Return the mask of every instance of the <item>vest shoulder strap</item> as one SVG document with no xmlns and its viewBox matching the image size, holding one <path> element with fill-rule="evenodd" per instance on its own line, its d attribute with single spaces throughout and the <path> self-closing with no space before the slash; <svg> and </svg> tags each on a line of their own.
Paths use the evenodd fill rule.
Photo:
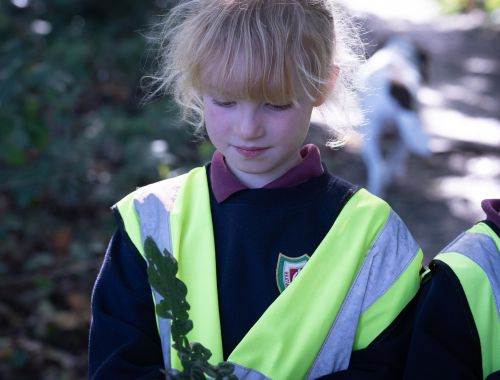
<svg viewBox="0 0 500 380">
<path fill-rule="evenodd" d="M 144 242 L 147 236 L 151 236 L 155 241 L 161 251 L 166 250 L 171 253 L 172 251 L 170 233 L 165 234 L 164 231 L 170 231 L 170 213 L 174 205 L 178 194 L 188 175 L 186 174 L 180 176 L 164 180 L 139 188 L 125 197 L 112 207 L 119 212 L 124 224 L 125 231 L 128 235 L 135 246 L 147 263 L 144 250 Z M 171 368 L 171 360 L 172 354 L 170 348 L 170 340 L 161 340 L 163 360 L 165 368 Z M 156 319 L 158 330 L 170 336 L 170 320 L 157 317 Z M 152 288 L 153 303 L 158 304 L 163 298 Z"/>
<path fill-rule="evenodd" d="M 498 247 L 500 244 L 500 239 L 489 228 L 485 223 L 479 223 L 460 235 L 446 247 L 442 251 L 435 259 L 443 261 L 448 261 L 449 254 L 459 254 L 467 258 L 481 268 L 481 269 L 487 277 L 493 291 L 498 309 L 498 314 L 500 318 L 500 251 Z M 462 267 L 454 262 L 451 266 L 452 269 L 458 269 Z M 468 283 L 464 286 L 475 286 Z M 463 261 L 462 265 L 466 265 L 467 261 Z"/>
<path fill-rule="evenodd" d="M 149 220 L 158 219 L 160 213 L 164 214 L 168 221 L 168 215 L 173 206 L 178 193 L 186 179 L 187 173 L 176 177 L 163 180 L 137 189 L 123 198 L 111 208 L 118 211 L 124 223 L 124 227 L 126 232 L 135 246 L 144 258 L 145 255 L 143 245 L 146 236 L 143 236 L 143 230 L 140 226 Z M 169 245 L 162 239 L 155 240 L 161 250 L 167 249 L 170 253 Z"/>
<path fill-rule="evenodd" d="M 406 305 L 415 295 L 419 287 L 419 274 L 422 258 L 421 250 L 400 218 L 385 202 L 364 190 L 360 190 L 346 205 L 335 225 L 342 233 L 337 239 L 345 242 L 346 247 L 352 247 L 355 241 L 359 242 L 364 240 L 366 245 L 359 253 L 363 253 L 363 260 L 340 310 L 311 372 L 312 378 L 330 373 L 334 370 L 347 368 L 351 351 L 364 348 L 384 330 L 399 314 Z M 325 366 L 320 362 L 335 363 L 335 368 Z M 346 249 L 345 254 L 353 255 L 356 251 Z M 340 345 L 341 341 L 350 343 Z"/>
</svg>

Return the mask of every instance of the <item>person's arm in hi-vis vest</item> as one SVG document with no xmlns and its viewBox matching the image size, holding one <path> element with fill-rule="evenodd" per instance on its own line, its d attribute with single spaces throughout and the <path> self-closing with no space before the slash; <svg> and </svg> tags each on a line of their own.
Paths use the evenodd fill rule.
<svg viewBox="0 0 500 380">
<path fill-rule="evenodd" d="M 440 379 L 444 378 L 471 379 L 481 379 L 481 362 L 479 340 L 472 316 L 459 281 L 448 266 L 439 262 L 431 263 L 432 275 L 432 282 L 428 276 L 424 280 L 418 302 L 418 311 L 416 312 L 414 332 L 408 356 L 408 362 L 405 377 L 407 379 Z"/>
<path fill-rule="evenodd" d="M 163 367 L 163 363 L 160 342 L 155 322 L 155 316 L 150 288 L 147 279 L 146 264 L 125 232 L 120 228 L 114 235 L 110 243 L 99 275 L 94 288 L 92 299 L 92 319 L 90 331 L 89 354 L 89 379 L 159 379 L 164 378 L 159 369 Z"/>
<path fill-rule="evenodd" d="M 418 303 L 405 378 L 410 379 L 485 379 L 489 380 L 500 379 L 500 277 L 498 269 L 500 265 L 500 199 L 487 199 L 480 203 L 487 217 L 462 233 L 436 255 L 429 265 L 430 270 L 424 279 Z"/>
</svg>

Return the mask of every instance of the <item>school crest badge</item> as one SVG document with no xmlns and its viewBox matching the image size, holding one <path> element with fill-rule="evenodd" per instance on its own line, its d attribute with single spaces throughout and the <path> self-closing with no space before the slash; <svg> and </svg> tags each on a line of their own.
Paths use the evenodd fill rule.
<svg viewBox="0 0 500 380">
<path fill-rule="evenodd" d="M 305 254 L 299 257 L 293 258 L 280 253 L 278 259 L 276 270 L 276 279 L 278 288 L 281 293 L 299 274 L 311 256 Z"/>
</svg>

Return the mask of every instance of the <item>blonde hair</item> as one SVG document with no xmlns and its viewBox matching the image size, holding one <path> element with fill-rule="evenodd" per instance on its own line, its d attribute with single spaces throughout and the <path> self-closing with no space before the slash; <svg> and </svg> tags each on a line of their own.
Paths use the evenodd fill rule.
<svg viewBox="0 0 500 380">
<path fill-rule="evenodd" d="M 362 55 L 362 45 L 350 18 L 330 0 L 186 0 L 172 8 L 165 20 L 161 22 L 161 30 L 155 40 L 159 51 L 159 69 L 157 74 L 151 77 L 154 89 L 150 94 L 166 93 L 172 95 L 181 110 L 183 119 L 196 127 L 196 131 L 203 131 L 204 121 L 202 93 L 209 89 L 231 98 L 261 100 L 274 104 L 296 101 L 299 88 L 312 100 L 324 95 L 333 74 L 339 73 L 331 96 L 325 103 L 336 119 L 329 125 L 334 139 L 328 143 L 332 146 L 341 145 L 353 130 L 352 112 L 356 107 L 355 95 L 356 85 L 355 74 Z"/>
</svg>

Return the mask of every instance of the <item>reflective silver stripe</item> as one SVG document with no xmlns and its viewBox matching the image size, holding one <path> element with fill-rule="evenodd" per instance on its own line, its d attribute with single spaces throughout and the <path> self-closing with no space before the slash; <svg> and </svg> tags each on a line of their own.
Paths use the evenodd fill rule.
<svg viewBox="0 0 500 380">
<path fill-rule="evenodd" d="M 235 367 L 233 374 L 237 376 L 238 379 L 251 380 L 269 380 L 269 378 L 264 375 L 256 370 L 250 369 L 234 363 L 232 363 Z"/>
<path fill-rule="evenodd" d="M 359 318 L 361 314 L 365 311 L 383 295 L 408 267 L 419 251 L 419 247 L 404 224 L 392 209 L 384 227 L 376 238 L 372 247 L 368 253 L 358 274 L 349 292 L 309 373 L 308 379 L 314 379 L 347 368 L 349 363 Z"/>
<path fill-rule="evenodd" d="M 166 250 L 171 254 L 172 250 L 172 246 L 170 224 L 170 210 L 174 202 L 185 176 L 183 176 L 159 182 L 145 187 L 138 190 L 134 199 L 134 203 L 140 222 L 143 245 L 146 237 L 151 236 L 155 241 L 158 247 L 162 252 Z M 157 317 L 160 338 L 161 342 L 164 365 L 166 369 L 171 369 L 171 349 L 170 326 L 170 320 Z M 153 289 L 152 289 L 154 300 L 156 305 L 164 298 Z"/>
<path fill-rule="evenodd" d="M 445 248 L 443 250 L 441 254 L 452 253 L 459 253 L 467 257 L 476 263 L 486 273 L 492 288 L 499 318 L 500 318 L 500 254 L 493 239 L 485 234 L 474 232 L 464 232 Z"/>
</svg>

